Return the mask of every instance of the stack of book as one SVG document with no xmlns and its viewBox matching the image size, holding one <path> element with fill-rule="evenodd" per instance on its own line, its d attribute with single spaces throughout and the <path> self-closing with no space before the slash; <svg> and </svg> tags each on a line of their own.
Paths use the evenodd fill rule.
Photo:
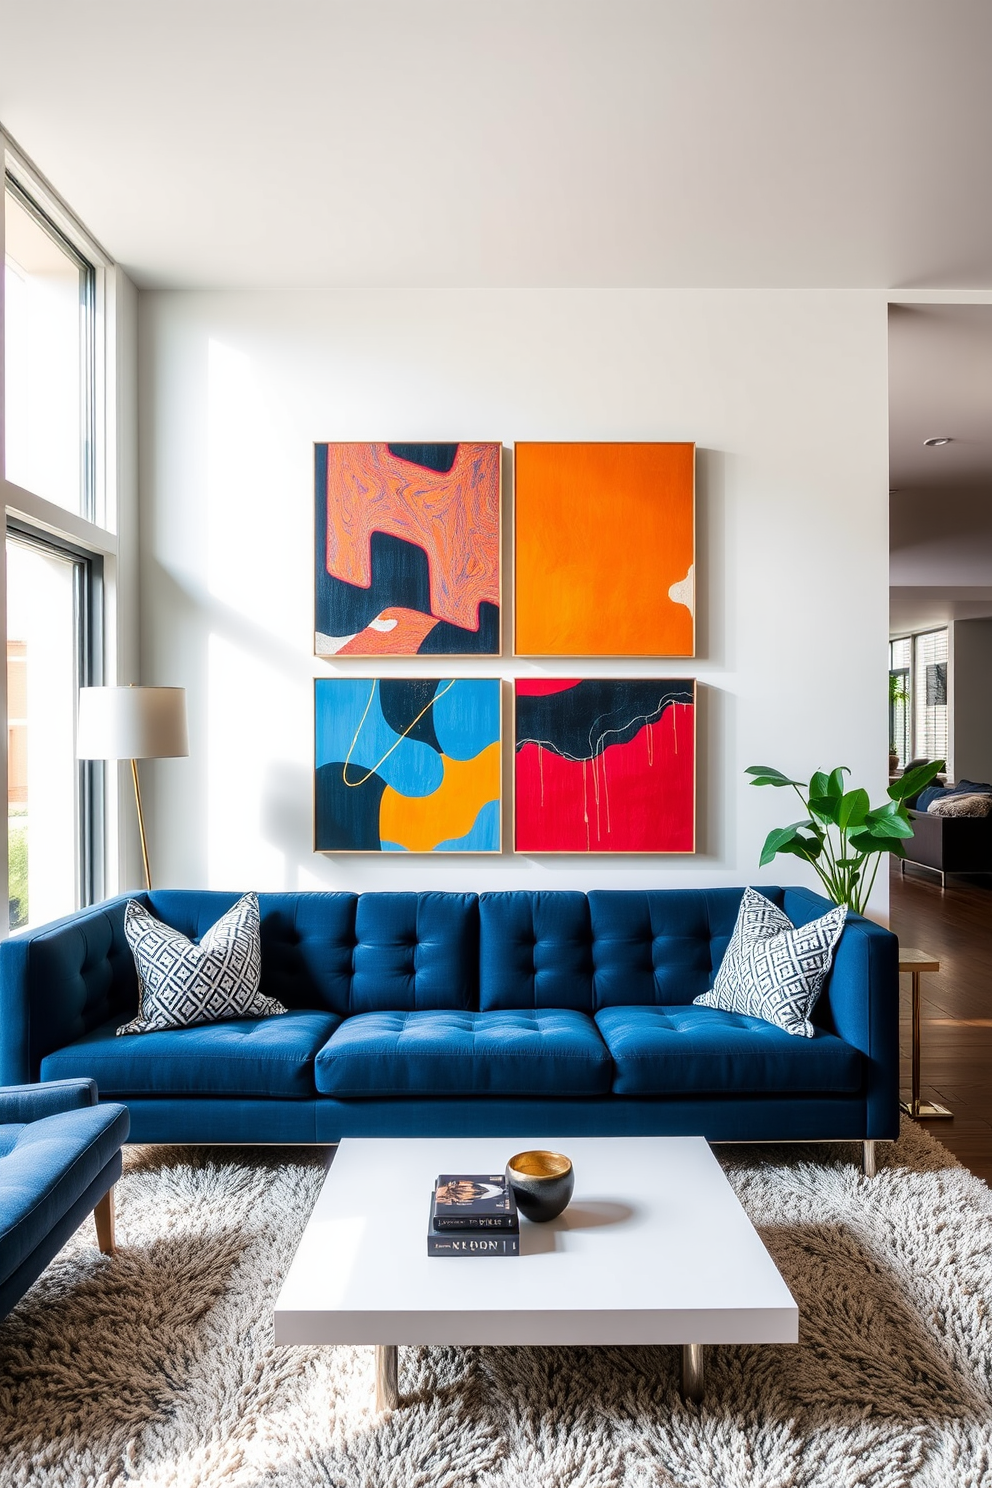
<svg viewBox="0 0 992 1488">
<path fill-rule="evenodd" d="M 519 1222 L 514 1196 L 506 1181 L 505 1175 L 442 1174 L 437 1179 L 432 1197 L 427 1244 L 429 1256 L 510 1256 L 519 1254 Z"/>
</svg>

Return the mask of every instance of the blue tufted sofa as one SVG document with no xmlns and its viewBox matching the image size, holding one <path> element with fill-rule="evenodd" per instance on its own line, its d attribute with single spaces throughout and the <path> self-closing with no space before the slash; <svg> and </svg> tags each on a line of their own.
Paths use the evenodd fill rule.
<svg viewBox="0 0 992 1488">
<path fill-rule="evenodd" d="M 693 1006 L 693 998 L 710 986 L 733 929 L 742 889 L 468 893 L 261 893 L 262 989 L 288 1006 L 286 1015 L 118 1038 L 115 1030 L 137 1010 L 137 982 L 123 927 L 125 897 L 110 901 L 0 944 L 0 1082 L 93 1078 L 103 1099 L 127 1104 L 133 1142 L 329 1143 L 348 1135 L 702 1134 L 712 1141 L 893 1138 L 898 1126 L 897 939 L 859 916 L 849 918 L 815 1016 L 816 1038 L 793 1037 L 756 1019 Z M 158 891 L 134 896 L 189 937 L 199 937 L 239 896 L 220 892 Z M 762 888 L 798 925 L 825 913 L 827 902 L 803 888 Z"/>
</svg>

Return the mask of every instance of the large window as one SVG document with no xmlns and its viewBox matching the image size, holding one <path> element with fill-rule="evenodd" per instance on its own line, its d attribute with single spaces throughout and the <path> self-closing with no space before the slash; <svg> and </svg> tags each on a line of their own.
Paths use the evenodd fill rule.
<svg viewBox="0 0 992 1488">
<path fill-rule="evenodd" d="M 901 767 L 911 758 L 946 759 L 948 748 L 948 631 L 943 628 L 898 639 L 890 643 L 889 717 L 891 744 L 898 754 Z"/>
<path fill-rule="evenodd" d="M 93 560 L 11 531 L 6 542 L 7 588 L 8 804 L 8 872 L 9 928 L 16 929 L 67 913 L 89 898 L 87 879 L 91 864 L 89 767 L 75 758 L 75 721 L 77 688 L 88 680 L 90 665 L 90 601 L 93 583 Z"/>
<path fill-rule="evenodd" d="M 889 704 L 889 724 L 890 750 L 897 754 L 899 767 L 903 769 L 913 755 L 912 737 L 911 686 L 912 640 L 908 637 L 890 643 Z"/>
<path fill-rule="evenodd" d="M 5 193 L 4 357 L 5 367 L 5 477 L 26 490 L 88 518 L 93 518 L 95 480 L 93 319 L 94 315 L 94 267 L 72 247 L 45 214 L 8 174 Z"/>
<path fill-rule="evenodd" d="M 0 424 L 0 471 L 4 490 L 6 606 L 0 610 L 6 645 L 7 838 L 6 847 L 7 915 L 0 917 L 0 935 L 65 914 L 99 896 L 104 886 L 103 765 L 76 760 L 75 737 L 79 686 L 104 681 L 103 559 L 116 557 L 116 503 L 112 405 L 108 393 L 116 364 L 113 338 L 112 267 L 35 167 L 0 133 L 5 182 L 3 223 L 4 273 L 0 288 L 4 414 Z M 0 899 L 4 856 L 0 848 Z"/>
</svg>

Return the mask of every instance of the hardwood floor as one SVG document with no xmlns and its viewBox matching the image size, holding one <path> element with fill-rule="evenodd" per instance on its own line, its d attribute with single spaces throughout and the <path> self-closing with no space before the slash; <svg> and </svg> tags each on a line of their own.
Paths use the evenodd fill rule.
<svg viewBox="0 0 992 1488">
<path fill-rule="evenodd" d="M 908 866 L 902 877 L 894 861 L 890 877 L 890 922 L 902 945 L 932 953 L 941 963 L 940 972 L 922 976 L 922 1096 L 951 1108 L 954 1118 L 921 1123 L 974 1173 L 992 1184 L 992 877 L 951 877 L 942 892 L 938 875 Z M 902 1081 L 905 1098 L 909 1098 L 911 1061 L 910 977 L 901 977 L 902 991 L 900 1034 Z"/>
</svg>

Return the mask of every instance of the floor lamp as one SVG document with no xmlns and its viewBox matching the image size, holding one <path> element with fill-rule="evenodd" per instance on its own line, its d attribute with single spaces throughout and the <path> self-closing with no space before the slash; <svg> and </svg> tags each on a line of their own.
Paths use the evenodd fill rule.
<svg viewBox="0 0 992 1488">
<path fill-rule="evenodd" d="M 188 756 L 189 752 L 184 688 L 175 687 L 120 686 L 80 688 L 76 752 L 79 759 L 108 760 L 129 760 L 131 764 L 146 887 L 152 888 L 137 765 L 138 759 Z"/>
</svg>

